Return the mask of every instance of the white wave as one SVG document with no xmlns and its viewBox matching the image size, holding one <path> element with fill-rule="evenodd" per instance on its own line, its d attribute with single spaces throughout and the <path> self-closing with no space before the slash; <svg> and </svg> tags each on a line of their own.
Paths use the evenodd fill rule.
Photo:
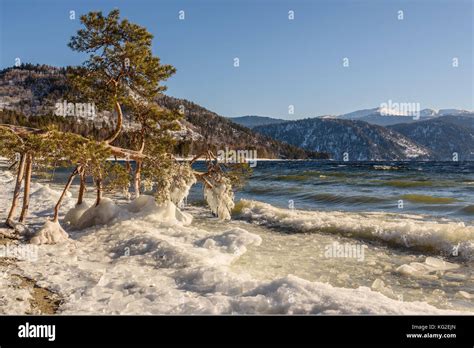
<svg viewBox="0 0 474 348">
<path fill-rule="evenodd" d="M 420 216 L 383 213 L 356 213 L 333 211 L 329 212 L 317 211 L 302 211 L 278 208 L 266 203 L 249 200 L 241 200 L 233 213 L 256 222 L 274 227 L 290 229 L 297 232 L 314 232 L 339 233 L 346 236 L 380 241 L 406 248 L 411 248 L 434 252 L 440 254 L 457 256 L 464 259 L 472 259 L 474 255 L 474 226 L 467 226 L 462 222 L 444 221 L 426 221 Z"/>
</svg>

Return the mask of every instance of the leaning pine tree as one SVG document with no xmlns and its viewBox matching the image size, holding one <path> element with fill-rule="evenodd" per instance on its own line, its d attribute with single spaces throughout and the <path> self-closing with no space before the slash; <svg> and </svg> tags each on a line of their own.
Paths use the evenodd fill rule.
<svg viewBox="0 0 474 348">
<path fill-rule="evenodd" d="M 132 139 L 130 146 L 135 152 L 134 157 L 127 154 L 126 158 L 135 162 L 132 178 L 134 196 L 139 197 L 142 190 L 146 188 L 153 191 L 159 202 L 170 201 L 179 205 L 188 193 L 191 186 L 199 180 L 204 183 L 205 196 L 214 214 L 223 219 L 229 219 L 233 203 L 233 194 L 230 180 L 215 158 L 202 154 L 208 161 L 208 171 L 201 173 L 191 170 L 191 163 L 179 163 L 170 152 L 173 147 L 172 131 L 177 130 L 179 113 L 160 108 L 154 100 L 167 88 L 159 84 L 176 72 L 173 66 L 161 64 L 159 58 L 153 55 L 151 45 L 153 36 L 144 28 L 125 20 L 120 20 L 119 11 L 114 10 L 104 17 L 101 12 L 92 12 L 81 17 L 84 28 L 78 31 L 69 44 L 73 50 L 89 53 L 89 57 L 81 67 L 70 69 L 69 77 L 74 95 L 83 100 L 93 101 L 101 110 L 114 110 L 116 117 L 116 126 L 114 132 L 104 141 L 110 145 L 122 132 L 124 107 L 129 111 L 131 121 L 137 126 L 128 132 Z"/>
<path fill-rule="evenodd" d="M 17 177 L 11 210 L 6 223 L 13 226 L 13 217 L 24 181 L 23 208 L 18 221 L 24 222 L 28 208 L 32 166 L 48 168 L 58 166 L 73 168 L 65 186 L 55 206 L 53 215 L 31 240 L 35 243 L 54 243 L 67 239 L 67 235 L 59 224 L 59 213 L 61 205 L 75 178 L 79 176 L 80 182 L 76 206 L 65 216 L 65 221 L 77 228 L 83 228 L 109 221 L 118 208 L 108 199 L 104 200 L 104 193 L 122 191 L 128 194 L 131 184 L 135 199 L 140 199 L 140 192 L 150 191 L 154 194 L 157 204 L 168 206 L 180 205 L 189 193 L 190 187 L 198 181 L 203 183 L 205 197 L 213 213 L 221 219 L 230 219 L 230 212 L 234 206 L 232 185 L 237 184 L 245 171 L 245 166 L 236 167 L 221 163 L 210 150 L 197 155 L 191 162 L 178 161 L 171 152 L 174 144 L 173 132 L 179 129 L 181 116 L 177 111 L 163 109 L 157 105 L 156 98 L 166 89 L 160 83 L 176 72 L 172 66 L 161 64 L 159 58 L 153 55 L 151 47 L 153 37 L 145 28 L 121 19 L 118 10 L 113 10 L 106 17 L 100 12 L 92 12 L 81 17 L 83 26 L 71 40 L 69 45 L 73 50 L 89 54 L 88 58 L 81 66 L 68 68 L 69 89 L 67 95 L 68 101 L 94 103 L 100 112 L 110 112 L 115 116 L 113 130 L 105 139 L 89 139 L 73 133 L 64 133 L 52 128 L 36 129 L 0 124 L 0 142 L 2 142 L 4 155 L 16 159 Z M 84 200 L 88 178 L 92 180 L 95 193 L 95 203 L 89 207 Z M 207 171 L 199 172 L 192 169 L 192 165 L 200 156 L 207 161 Z M 124 131 L 124 112 L 128 113 L 131 125 Z M 127 159 L 126 166 L 111 157 Z M 120 138 L 122 146 L 113 145 Z"/>
</svg>

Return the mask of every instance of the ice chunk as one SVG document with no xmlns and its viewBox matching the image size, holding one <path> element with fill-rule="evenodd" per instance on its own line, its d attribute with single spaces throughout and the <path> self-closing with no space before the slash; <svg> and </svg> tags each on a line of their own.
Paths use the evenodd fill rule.
<svg viewBox="0 0 474 348">
<path fill-rule="evenodd" d="M 183 212 L 172 202 L 168 201 L 158 204 L 153 196 L 146 195 L 142 195 L 127 205 L 127 210 L 131 212 L 139 214 L 148 221 L 158 222 L 168 224 L 174 224 L 179 223 L 183 225 L 189 225 L 192 221 L 192 217 L 190 214 Z"/>
<path fill-rule="evenodd" d="M 397 268 L 396 271 L 400 273 L 405 275 L 420 276 L 427 276 L 435 273 L 439 271 L 446 271 L 455 269 L 459 268 L 459 265 L 447 262 L 443 260 L 436 258 L 431 257 L 427 257 L 424 263 L 414 262 L 409 264 L 405 264 Z"/>
<path fill-rule="evenodd" d="M 30 241 L 31 244 L 55 244 L 67 241 L 69 239 L 67 234 L 62 228 L 58 222 L 46 221 L 43 227 L 34 235 Z"/>
<path fill-rule="evenodd" d="M 233 200 L 234 198 L 233 192 L 230 183 L 224 181 L 222 182 L 216 182 L 212 184 L 214 185 L 212 188 L 205 185 L 204 192 L 204 196 L 212 212 L 216 215 L 222 220 L 230 220 L 231 218 L 230 213 L 235 205 Z"/>
<path fill-rule="evenodd" d="M 456 293 L 456 297 L 458 298 L 465 299 L 474 299 L 474 294 L 471 294 L 465 291 L 459 291 Z"/>
<path fill-rule="evenodd" d="M 426 264 L 436 269 L 437 270 L 450 270 L 459 268 L 459 265 L 452 263 L 450 263 L 440 259 L 432 257 L 427 257 L 425 261 Z"/>
<path fill-rule="evenodd" d="M 78 223 L 80 218 L 83 214 L 85 211 L 89 209 L 89 206 L 84 202 L 80 203 L 82 204 L 75 204 L 77 205 L 73 208 L 69 210 L 64 219 L 65 222 L 70 224 L 72 226 L 77 226 Z"/>
<path fill-rule="evenodd" d="M 82 214 L 77 223 L 77 228 L 82 229 L 98 225 L 108 224 L 118 215 L 120 210 L 114 203 L 111 199 L 107 198 L 102 198 L 100 204 L 89 208 Z"/>
<path fill-rule="evenodd" d="M 136 213 L 146 211 L 150 211 L 156 208 L 157 206 L 154 197 L 149 195 L 142 195 L 135 199 L 127 205 L 127 210 L 131 212 Z"/>
<path fill-rule="evenodd" d="M 219 235 L 202 240 L 196 244 L 208 249 L 218 249 L 224 252 L 228 253 L 232 253 L 238 255 L 242 255 L 247 251 L 246 246 L 251 245 L 260 245 L 262 241 L 261 237 L 255 234 L 250 233 L 240 228 L 235 228 Z"/>
<path fill-rule="evenodd" d="M 398 299 L 397 295 L 396 295 L 390 287 L 386 285 L 385 284 L 382 280 L 377 278 L 373 283 L 371 287 L 373 290 L 377 291 L 390 298 L 394 299 Z"/>
</svg>

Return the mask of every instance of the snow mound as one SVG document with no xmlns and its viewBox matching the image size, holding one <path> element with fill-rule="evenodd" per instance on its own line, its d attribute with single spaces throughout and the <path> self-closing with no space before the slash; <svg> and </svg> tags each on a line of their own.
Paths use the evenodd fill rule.
<svg viewBox="0 0 474 348">
<path fill-rule="evenodd" d="M 155 198 L 149 195 L 142 195 L 123 207 L 119 207 L 110 198 L 103 198 L 98 206 L 93 206 L 89 208 L 86 206 L 77 206 L 69 211 L 65 219 L 74 227 L 78 229 L 88 228 L 93 226 L 110 224 L 113 222 L 120 222 L 130 220 L 143 219 L 144 221 L 162 224 L 169 226 L 178 224 L 183 226 L 191 224 L 193 218 L 191 215 L 178 209 L 175 204 L 169 201 L 160 204 L 156 203 Z"/>
<path fill-rule="evenodd" d="M 111 199 L 107 198 L 102 198 L 98 206 L 94 205 L 83 212 L 78 221 L 76 226 L 78 229 L 82 229 L 87 228 L 98 225 L 104 225 L 109 223 L 119 215 L 120 209 Z"/>
<path fill-rule="evenodd" d="M 221 251 L 221 252 L 230 253 L 237 255 L 243 255 L 247 250 L 246 246 L 251 245 L 260 245 L 262 241 L 261 237 L 255 234 L 250 233 L 243 229 L 239 228 L 235 228 L 213 237 L 207 238 L 197 243 L 200 246 L 209 249 L 217 249 Z"/>
<path fill-rule="evenodd" d="M 337 288 L 325 283 L 312 282 L 290 275 L 289 276 L 265 283 L 243 294 L 245 300 L 238 304 L 238 308 L 243 312 L 254 312 L 258 307 L 258 312 L 263 313 L 312 314 L 337 315 L 342 314 L 395 314 L 399 315 L 418 314 L 454 314 L 454 311 L 442 310 L 422 302 L 404 302 L 391 299 L 378 292 L 373 291 L 367 287 L 360 287 L 356 289 Z"/>
<path fill-rule="evenodd" d="M 137 213 L 139 217 L 142 217 L 148 221 L 167 224 L 168 225 L 180 224 L 185 225 L 190 225 L 192 222 L 192 216 L 189 214 L 178 209 L 174 203 L 170 201 L 166 201 L 162 203 L 158 204 L 153 196 L 145 195 L 140 196 L 127 205 L 127 210 L 133 213 Z"/>
<path fill-rule="evenodd" d="M 76 204 L 76 206 L 68 211 L 64 218 L 64 221 L 72 226 L 77 226 L 78 223 L 80 218 L 83 214 L 85 211 L 89 209 L 89 206 L 84 202 L 80 203 L 82 204 Z"/>
<path fill-rule="evenodd" d="M 69 239 L 67 234 L 62 228 L 58 222 L 46 221 L 42 228 L 31 238 L 30 243 L 38 245 L 45 244 L 56 244 L 60 243 L 65 242 Z"/>
<path fill-rule="evenodd" d="M 141 195 L 128 204 L 126 207 L 127 210 L 133 213 L 145 212 L 149 212 L 153 211 L 156 207 L 155 197 L 148 195 Z"/>
<path fill-rule="evenodd" d="M 32 188 L 31 199 L 34 199 L 42 201 L 57 201 L 60 197 L 62 193 L 51 188 L 47 184 L 45 185 L 37 183 L 33 183 L 31 186 Z M 71 191 L 70 193 L 69 190 L 66 194 L 67 199 L 68 198 L 72 197 Z"/>
<path fill-rule="evenodd" d="M 474 226 L 467 226 L 461 222 L 425 220 L 422 216 L 384 213 L 358 213 L 334 211 L 329 212 L 319 211 L 306 211 L 277 208 L 269 204 L 250 200 L 240 200 L 233 213 L 243 218 L 273 227 L 292 230 L 298 232 L 318 232 L 333 233 L 393 244 L 402 247 L 448 255 L 456 255 L 462 259 L 474 259 Z"/>
<path fill-rule="evenodd" d="M 180 211 L 173 202 L 167 201 L 157 205 L 155 201 L 155 207 L 145 218 L 145 220 L 159 223 L 172 225 L 179 224 L 187 225 L 191 224 L 192 220 L 192 216 L 190 214 Z"/>
</svg>

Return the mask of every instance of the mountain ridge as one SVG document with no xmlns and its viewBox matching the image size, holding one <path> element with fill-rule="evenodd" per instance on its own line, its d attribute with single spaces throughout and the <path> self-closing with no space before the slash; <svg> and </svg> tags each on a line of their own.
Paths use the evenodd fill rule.
<svg viewBox="0 0 474 348">
<path fill-rule="evenodd" d="M 265 125 L 270 124 L 282 123 L 288 121 L 283 119 L 275 118 L 266 116 L 250 115 L 245 115 L 247 116 L 233 117 L 232 117 L 227 118 L 234 123 L 247 127 L 252 129 L 253 127 Z"/>
<path fill-rule="evenodd" d="M 401 134 L 381 126 L 371 125 L 366 122 L 330 118 L 326 119 L 316 118 L 309 118 L 304 120 L 291 121 L 283 123 L 257 127 L 253 128 L 258 132 L 303 148 L 315 151 L 322 151 L 330 153 L 331 157 L 336 160 L 380 161 L 389 160 L 428 160 L 433 156 L 430 150 L 412 141 Z"/>
<path fill-rule="evenodd" d="M 22 115 L 26 116 L 21 120 L 25 125 L 29 124 L 43 126 L 49 122 L 61 123 L 62 130 L 74 130 L 84 135 L 92 131 L 101 138 L 108 133 L 101 128 L 110 128 L 114 126 L 115 119 L 110 112 L 99 112 L 96 119 L 87 121 L 76 118 L 57 116 L 53 116 L 54 105 L 62 98 L 67 88 L 66 68 L 59 68 L 46 65 L 38 65 L 26 64 L 19 67 L 10 67 L 0 71 L 0 122 L 4 122 L 7 118 L 11 123 Z M 257 150 L 258 158 L 292 159 L 327 158 L 327 155 L 297 148 L 293 146 L 256 133 L 249 129 L 233 123 L 226 118 L 187 100 L 161 95 L 157 100 L 157 105 L 178 110 L 184 106 L 184 115 L 180 121 L 182 130 L 174 134 L 178 139 L 176 150 L 180 156 L 194 155 L 208 148 L 216 150 L 226 147 L 244 150 Z M 124 115 L 124 130 L 131 124 L 125 110 Z M 41 116 L 43 119 L 34 119 Z"/>
<path fill-rule="evenodd" d="M 420 111 L 418 116 L 411 116 L 398 113 L 392 112 L 386 108 L 379 107 L 375 108 L 357 110 L 349 113 L 338 115 L 322 115 L 311 117 L 308 118 L 327 118 L 342 119 L 365 121 L 369 123 L 383 126 L 387 126 L 404 123 L 410 123 L 422 120 L 431 119 L 438 117 L 455 116 L 461 116 L 474 117 L 474 112 L 461 109 L 424 109 Z M 267 116 L 251 115 L 246 115 L 248 116 L 230 117 L 229 118 L 232 122 L 251 128 L 263 125 L 283 123 L 287 121 L 295 121 L 305 119 L 309 117 L 300 118 L 293 120 L 289 120 Z"/>
<path fill-rule="evenodd" d="M 438 117 L 433 119 L 410 123 L 398 124 L 387 127 L 405 136 L 430 149 L 434 155 L 435 159 L 442 160 L 458 160 L 462 161 L 469 160 L 474 160 L 474 118 L 466 116 L 450 116 Z"/>
</svg>

